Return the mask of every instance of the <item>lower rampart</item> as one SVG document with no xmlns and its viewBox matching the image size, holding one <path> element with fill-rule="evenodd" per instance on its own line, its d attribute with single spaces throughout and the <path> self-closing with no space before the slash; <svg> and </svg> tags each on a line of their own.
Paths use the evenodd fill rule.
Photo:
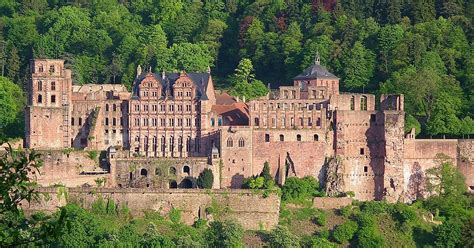
<svg viewBox="0 0 474 248">
<path fill-rule="evenodd" d="M 280 206 L 280 197 L 276 194 L 270 194 L 264 198 L 263 192 L 259 192 L 246 190 L 214 190 L 180 189 L 167 190 L 159 189 L 130 189 L 108 188 L 51 188 L 39 188 L 38 191 L 46 194 L 42 197 L 42 200 L 25 204 L 24 210 L 27 212 L 42 211 L 51 212 L 68 203 L 75 202 L 86 208 L 90 208 L 93 202 L 101 197 L 106 201 L 111 198 L 118 206 L 126 205 L 134 216 L 139 216 L 148 210 L 154 210 L 159 212 L 163 215 L 167 215 L 172 208 L 176 208 L 182 210 L 182 221 L 187 224 L 193 224 L 198 218 L 211 220 L 219 218 L 228 219 L 233 219 L 239 223 L 246 229 L 257 230 L 261 228 L 270 229 L 277 225 L 278 221 Z"/>
</svg>

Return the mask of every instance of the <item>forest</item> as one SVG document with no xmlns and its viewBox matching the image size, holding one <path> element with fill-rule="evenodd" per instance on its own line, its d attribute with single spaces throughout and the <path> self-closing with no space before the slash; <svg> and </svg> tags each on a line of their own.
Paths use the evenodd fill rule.
<svg viewBox="0 0 474 248">
<path fill-rule="evenodd" d="M 292 78 L 313 62 L 316 53 L 320 54 L 322 64 L 341 79 L 341 90 L 376 94 L 389 93 L 405 93 L 406 131 L 414 127 L 419 137 L 463 137 L 474 134 L 474 18 L 474 2 L 467 0 L 306 0 L 205 0 L 201 1 L 183 0 L 1 0 L 0 5 L 0 57 L 2 78 L 0 85 L 0 140 L 22 136 L 25 86 L 29 76 L 29 60 L 35 58 L 63 58 L 72 70 L 75 84 L 94 83 L 121 83 L 130 87 L 134 79 L 137 65 L 156 72 L 167 71 L 206 71 L 209 65 L 217 88 L 250 98 L 266 93 L 265 89 L 251 85 L 269 85 L 273 88 L 292 83 Z M 246 65 L 247 77 L 236 77 L 234 73 L 239 63 Z"/>
</svg>

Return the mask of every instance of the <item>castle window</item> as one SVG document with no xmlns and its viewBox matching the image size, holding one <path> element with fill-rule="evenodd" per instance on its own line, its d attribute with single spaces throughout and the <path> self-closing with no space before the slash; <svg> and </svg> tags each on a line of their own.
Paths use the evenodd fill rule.
<svg viewBox="0 0 474 248">
<path fill-rule="evenodd" d="M 215 119 L 213 118 L 211 118 L 211 126 L 215 126 Z"/>
<path fill-rule="evenodd" d="M 313 140 L 315 141 L 319 141 L 319 136 L 316 134 L 314 134 Z"/>
<path fill-rule="evenodd" d="M 300 126 L 304 126 L 304 119 L 303 118 L 299 118 L 300 120 Z"/>
<path fill-rule="evenodd" d="M 355 110 L 355 97 L 353 96 L 351 96 L 350 103 L 350 110 Z"/>
<path fill-rule="evenodd" d="M 259 118 L 256 117 L 254 120 L 254 124 L 255 126 L 259 126 Z"/>
<path fill-rule="evenodd" d="M 219 116 L 218 119 L 218 126 L 222 126 L 223 124 L 223 120 L 221 116 Z"/>
<path fill-rule="evenodd" d="M 80 116 L 78 123 L 79 126 L 83 125 L 82 124 L 82 118 Z"/>
<path fill-rule="evenodd" d="M 183 173 L 189 175 L 190 175 L 190 167 L 186 165 L 183 167 Z"/>
<path fill-rule="evenodd" d="M 105 106 L 105 111 L 109 111 L 109 105 L 107 103 Z"/>
<path fill-rule="evenodd" d="M 160 168 L 156 168 L 155 173 L 156 176 L 162 176 L 162 173 Z"/>
<path fill-rule="evenodd" d="M 265 142 L 270 142 L 270 135 L 269 134 L 265 134 Z"/>
<path fill-rule="evenodd" d="M 367 173 L 368 171 L 368 166 L 364 166 L 364 173 Z"/>
<path fill-rule="evenodd" d="M 169 187 L 170 189 L 177 188 L 177 182 L 175 180 L 171 180 L 169 183 Z"/>
<path fill-rule="evenodd" d="M 191 137 L 189 136 L 187 137 L 186 146 L 186 152 L 190 152 L 191 150 Z"/>
<path fill-rule="evenodd" d="M 228 138 L 227 141 L 227 147 L 233 147 L 233 142 L 232 138 Z"/>
<path fill-rule="evenodd" d="M 310 116 L 308 119 L 308 126 L 312 126 L 312 119 Z"/>
<path fill-rule="evenodd" d="M 123 117 L 121 117 L 120 120 L 120 126 L 123 126 Z"/>
<path fill-rule="evenodd" d="M 117 109 L 116 104 L 113 104 L 113 111 L 115 112 Z"/>
<path fill-rule="evenodd" d="M 140 105 L 136 104 L 138 105 L 135 105 L 135 111 L 140 111 Z"/>
<path fill-rule="evenodd" d="M 37 98 L 37 102 L 40 103 L 42 103 L 42 96 L 40 93 Z"/>
<path fill-rule="evenodd" d="M 51 82 L 51 90 L 54 91 L 56 90 L 56 86 L 55 82 Z"/>
<path fill-rule="evenodd" d="M 51 97 L 51 103 L 56 103 L 56 97 L 57 96 L 53 95 Z"/>
<path fill-rule="evenodd" d="M 71 120 L 71 125 L 74 126 L 74 117 L 72 117 Z"/>
<path fill-rule="evenodd" d="M 107 118 L 105 118 L 105 125 L 108 126 L 109 124 L 109 119 Z"/>
<path fill-rule="evenodd" d="M 364 148 L 360 148 L 360 155 L 364 155 L 365 153 L 365 149 Z"/>
<path fill-rule="evenodd" d="M 284 136 L 285 135 L 281 134 L 279 136 L 280 141 L 283 142 L 284 140 Z"/>
<path fill-rule="evenodd" d="M 145 169 L 141 169 L 140 174 L 142 176 L 147 177 L 147 170 Z"/>
<path fill-rule="evenodd" d="M 43 90 L 42 85 L 42 81 L 38 81 L 37 85 L 38 87 L 38 91 L 42 91 Z"/>
<path fill-rule="evenodd" d="M 297 134 L 297 141 L 301 141 L 301 135 L 299 134 Z"/>
<path fill-rule="evenodd" d="M 176 175 L 176 168 L 172 167 L 170 167 L 169 170 L 169 175 Z"/>
<path fill-rule="evenodd" d="M 55 71 L 55 69 L 54 65 L 50 65 L 49 70 L 50 73 L 54 73 Z"/>
<path fill-rule="evenodd" d="M 360 107 L 362 111 L 366 111 L 367 109 L 367 98 L 366 96 L 362 96 L 360 102 L 361 100 L 361 105 Z"/>
<path fill-rule="evenodd" d="M 240 138 L 238 142 L 239 147 L 244 147 L 245 146 L 245 142 L 243 138 Z"/>
<path fill-rule="evenodd" d="M 321 125 L 321 118 L 318 117 L 317 119 L 316 126 L 320 127 Z"/>
<path fill-rule="evenodd" d="M 40 65 L 38 69 L 39 72 L 44 72 L 44 68 L 43 65 Z"/>
<path fill-rule="evenodd" d="M 116 126 L 116 118 L 113 118 L 112 121 L 112 125 L 115 126 Z"/>
</svg>

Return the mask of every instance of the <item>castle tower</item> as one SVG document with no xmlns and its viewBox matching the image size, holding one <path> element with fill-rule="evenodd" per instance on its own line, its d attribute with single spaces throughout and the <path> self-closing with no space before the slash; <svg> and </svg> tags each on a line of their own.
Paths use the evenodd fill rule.
<svg viewBox="0 0 474 248">
<path fill-rule="evenodd" d="M 42 59 L 30 60 L 31 78 L 27 85 L 27 106 L 25 112 L 25 146 L 28 148 L 35 148 L 39 149 L 46 148 L 57 148 L 57 149 L 70 147 L 70 124 L 71 106 L 72 84 L 71 71 L 64 68 L 64 60 Z"/>
</svg>

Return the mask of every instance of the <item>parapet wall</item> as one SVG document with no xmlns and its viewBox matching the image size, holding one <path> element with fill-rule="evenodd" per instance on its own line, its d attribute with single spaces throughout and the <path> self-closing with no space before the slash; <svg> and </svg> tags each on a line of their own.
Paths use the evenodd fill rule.
<svg viewBox="0 0 474 248">
<path fill-rule="evenodd" d="M 66 188 L 68 193 L 66 198 L 57 188 L 39 188 L 38 192 L 47 193 L 40 202 L 33 202 L 23 209 L 28 212 L 37 211 L 45 211 L 49 212 L 56 211 L 58 207 L 63 206 L 69 202 L 75 202 L 86 208 L 90 208 L 93 202 L 100 197 L 106 200 L 111 198 L 118 206 L 127 205 L 133 215 L 138 216 L 142 215 L 144 211 L 149 210 L 159 211 L 163 215 L 167 215 L 172 208 L 176 208 L 182 210 L 182 221 L 187 224 L 192 225 L 198 218 L 211 220 L 217 218 L 213 211 L 209 211 L 209 207 L 217 207 L 223 211 L 222 218 L 229 219 L 233 219 L 242 225 L 246 229 L 257 230 L 261 228 L 270 229 L 277 225 L 278 221 L 280 206 L 280 197 L 276 194 L 271 194 L 264 198 L 262 192 L 256 192 L 248 190 L 219 190 L 177 189 L 170 190 L 152 189 L 130 189 L 108 188 Z"/>
</svg>

